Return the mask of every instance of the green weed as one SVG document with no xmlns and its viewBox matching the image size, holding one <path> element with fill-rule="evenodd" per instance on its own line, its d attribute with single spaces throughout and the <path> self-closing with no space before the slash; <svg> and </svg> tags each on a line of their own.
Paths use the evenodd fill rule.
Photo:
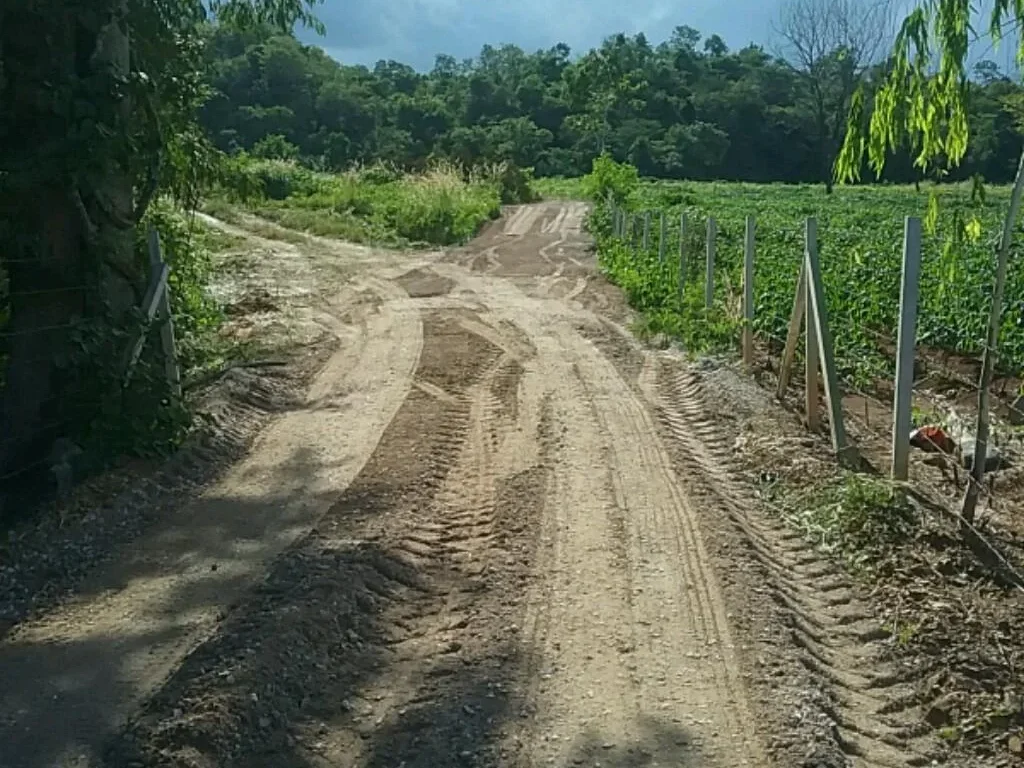
<svg viewBox="0 0 1024 768">
<path fill-rule="evenodd" d="M 824 551 L 845 561 L 852 571 L 868 569 L 913 536 L 919 525 L 918 515 L 896 488 L 883 479 L 844 472 L 836 478 L 803 492 L 784 494 L 780 502 L 787 521 L 813 541 Z"/>
</svg>

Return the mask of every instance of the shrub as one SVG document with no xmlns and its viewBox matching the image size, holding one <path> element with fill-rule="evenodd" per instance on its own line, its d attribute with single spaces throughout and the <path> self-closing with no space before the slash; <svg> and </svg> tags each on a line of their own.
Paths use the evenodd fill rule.
<svg viewBox="0 0 1024 768">
<path fill-rule="evenodd" d="M 240 155 L 232 160 L 236 167 L 232 178 L 251 188 L 260 188 L 265 192 L 260 198 L 230 195 L 245 203 L 251 212 L 290 228 L 330 237 L 338 237 L 359 242 L 371 241 L 397 245 L 416 243 L 447 245 L 463 241 L 474 235 L 482 223 L 499 215 L 502 199 L 533 199 L 529 172 L 500 165 L 466 173 L 460 166 L 441 161 L 419 174 L 403 174 L 395 166 L 383 163 L 353 169 L 343 174 L 318 173 L 289 162 L 273 160 L 255 160 Z"/>
<path fill-rule="evenodd" d="M 498 177 L 500 196 L 502 204 L 519 204 L 533 202 L 539 198 L 532 186 L 533 176 L 533 169 L 523 169 L 513 164 L 505 163 Z"/>
<path fill-rule="evenodd" d="M 136 232 L 136 248 L 139 259 L 148 259 L 147 230 L 151 223 L 160 235 L 163 258 L 169 266 L 169 279 L 171 309 L 177 336 L 181 366 L 185 369 L 201 366 L 210 335 L 218 328 L 223 319 L 221 309 L 207 289 L 213 270 L 212 255 L 208 247 L 204 229 L 165 200 L 158 200 L 151 205 Z"/>
<path fill-rule="evenodd" d="M 264 194 L 268 199 L 282 201 L 294 195 L 310 195 L 322 189 L 322 184 L 315 173 L 291 161 L 279 160 L 257 160 L 249 162 L 249 170 L 262 187 Z"/>
<path fill-rule="evenodd" d="M 299 155 L 299 148 L 287 140 L 282 134 L 270 134 L 256 142 L 252 149 L 252 155 L 259 158 L 285 160 L 296 160 Z"/>
<path fill-rule="evenodd" d="M 639 185 L 639 174 L 637 168 L 631 165 L 617 162 L 606 153 L 594 159 L 591 173 L 583 178 L 583 188 L 586 195 L 595 201 L 606 202 L 610 195 L 617 204 L 623 204 Z"/>
</svg>

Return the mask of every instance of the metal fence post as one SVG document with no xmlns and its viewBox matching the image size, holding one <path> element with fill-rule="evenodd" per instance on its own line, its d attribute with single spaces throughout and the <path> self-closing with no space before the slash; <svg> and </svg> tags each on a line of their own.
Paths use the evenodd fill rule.
<svg viewBox="0 0 1024 768">
<path fill-rule="evenodd" d="M 687 232 L 687 216 L 684 210 L 680 217 L 680 234 L 679 257 L 679 279 L 678 290 L 680 301 L 684 299 L 687 274 L 686 236 Z"/>
<path fill-rule="evenodd" d="M 909 448 L 916 334 L 916 324 L 919 290 L 921 251 L 921 220 L 915 217 L 906 217 L 905 223 L 899 323 L 897 345 L 897 364 L 894 400 L 894 415 L 892 441 L 892 476 L 894 480 L 907 480 L 909 475 Z"/>
<path fill-rule="evenodd" d="M 743 292 L 743 308 L 744 320 L 742 344 L 742 353 L 743 361 L 749 372 L 753 364 L 753 339 L 754 295 L 753 285 L 754 275 L 755 233 L 755 218 L 747 215 L 745 223 L 744 271 Z"/>
<path fill-rule="evenodd" d="M 665 263 L 667 232 L 665 212 L 663 210 L 659 212 L 660 218 L 659 247 L 659 263 Z"/>
<path fill-rule="evenodd" d="M 707 221 L 706 238 L 706 269 L 705 292 L 705 305 L 707 309 L 712 308 L 714 296 L 714 278 L 715 256 L 717 225 L 714 217 L 709 217 Z"/>
</svg>

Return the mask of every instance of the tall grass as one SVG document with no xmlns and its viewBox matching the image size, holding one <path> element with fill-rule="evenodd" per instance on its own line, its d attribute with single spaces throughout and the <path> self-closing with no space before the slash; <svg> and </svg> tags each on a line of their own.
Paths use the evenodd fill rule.
<svg viewBox="0 0 1024 768">
<path fill-rule="evenodd" d="M 391 246 L 448 245 L 465 241 L 475 235 L 483 223 L 498 216 L 502 202 L 518 202 L 533 195 L 528 176 L 502 165 L 466 169 L 454 163 L 440 162 L 418 174 L 406 174 L 394 166 L 383 164 L 355 167 L 342 174 L 319 173 L 285 161 L 249 160 L 239 163 L 246 185 L 262 189 L 262 194 L 233 197 L 251 212 L 288 228 L 317 235 Z M 232 185 L 225 185 L 220 194 L 232 197 Z"/>
</svg>

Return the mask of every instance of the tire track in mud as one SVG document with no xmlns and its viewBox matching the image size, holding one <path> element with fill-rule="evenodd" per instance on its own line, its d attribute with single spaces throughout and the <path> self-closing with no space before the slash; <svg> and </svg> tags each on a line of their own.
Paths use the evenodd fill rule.
<svg viewBox="0 0 1024 768">
<path fill-rule="evenodd" d="M 463 312 L 436 312 L 423 318 L 423 345 L 414 380 L 447 393 L 443 399 L 414 386 L 386 429 L 368 463 L 313 531 L 278 560 L 262 586 L 225 618 L 214 637 L 198 648 L 109 749 L 104 765 L 200 766 L 393 766 L 434 766 L 465 752 L 462 763 L 491 765 L 505 747 L 493 724 L 512 703 L 518 646 L 508 634 L 522 590 L 505 587 L 526 582 L 531 558 L 530 536 L 545 475 L 538 462 L 508 437 L 530 431 L 508 406 L 509 392 L 517 392 L 524 364 L 464 327 Z M 509 461 L 510 446 L 519 457 Z"/>
<path fill-rule="evenodd" d="M 508 280 L 437 266 L 439 270 L 479 298 L 493 316 L 518 325 L 537 352 L 527 369 L 525 392 L 538 387 L 546 409 L 539 440 L 548 474 L 535 583 L 529 592 L 524 646 L 530 650 L 528 723 L 523 726 L 524 765 L 690 763 L 712 766 L 766 765 L 746 703 L 722 598 L 695 524 L 695 511 L 682 493 L 645 405 L 599 348 L 582 337 L 574 327 L 595 318 L 551 299 L 530 297 Z"/>
<path fill-rule="evenodd" d="M 540 438 L 545 464 L 550 467 L 537 573 L 528 601 L 525 641 L 531 652 L 530 684 L 531 720 L 524 730 L 524 765 L 679 763 L 694 761 L 710 766 L 765 765 L 745 707 L 745 693 L 734 664 L 724 608 L 693 523 L 694 511 L 676 488 L 674 474 L 646 410 L 609 361 L 565 323 L 524 306 L 517 316 L 537 350 L 536 371 L 543 384 L 545 409 Z M 498 317 L 511 318 L 502 295 L 486 295 Z"/>
<path fill-rule="evenodd" d="M 393 314 L 383 306 L 363 316 L 362 329 L 343 339 L 303 393 L 293 392 L 255 441 L 249 453 L 213 483 L 155 521 L 115 559 L 90 573 L 70 598 L 45 616 L 22 624 L 0 645 L 0 674 L 6 682 L 0 697 L 0 763 L 13 766 L 88 765 L 103 739 L 116 730 L 174 672 L 195 647 L 215 635 L 225 607 L 248 593 L 279 555 L 304 536 L 330 506 L 336 490 L 356 476 L 403 399 L 418 356 L 421 333 L 418 317 Z M 252 410 L 226 409 L 213 418 L 236 424 L 274 406 L 277 398 L 259 386 L 242 399 Z M 195 457 L 187 453 L 171 462 L 184 470 Z M 362 343 L 364 333 L 385 343 L 376 349 Z M 240 376 L 236 383 L 243 387 L 251 378 Z M 393 285 L 383 295 L 397 295 Z M 226 447 L 214 442 L 209 451 Z"/>
<path fill-rule="evenodd" d="M 491 767 L 691 765 L 712 768 L 769 766 L 744 680 L 747 657 L 734 638 L 749 640 L 726 610 L 732 582 L 708 553 L 717 551 L 702 518 L 727 519 L 717 530 L 747 549 L 727 561 L 766 576 L 754 589 L 785 618 L 773 627 L 801 680 L 827 680 L 831 697 L 811 702 L 828 715 L 829 760 L 805 753 L 803 765 L 890 768 L 929 752 L 904 712 L 914 704 L 899 672 L 877 661 L 877 629 L 847 583 L 805 550 L 803 540 L 748 511 L 756 504 L 735 477 L 728 450 L 703 403 L 699 379 L 641 352 L 620 328 L 579 307 L 607 303 L 579 269 L 586 248 L 578 229 L 584 205 L 548 205 L 517 208 L 470 249 L 362 281 L 379 299 L 363 328 L 364 350 L 405 343 L 373 331 L 375 315 L 422 328 L 415 366 L 401 382 L 402 396 L 364 465 L 312 530 L 275 561 L 265 580 L 232 609 L 109 748 L 104 764 L 110 768 L 336 768 L 431 768 L 452 765 Z M 339 363 L 334 370 L 358 383 L 350 390 L 324 391 L 318 407 L 356 412 L 374 397 L 371 385 Z"/>
<path fill-rule="evenodd" d="M 326 764 L 431 766 L 450 763 L 458 755 L 462 764 L 493 765 L 507 750 L 496 724 L 511 705 L 520 649 L 515 641 L 514 616 L 515 596 L 507 591 L 508 584 L 517 584 L 527 579 L 529 564 L 531 517 L 536 517 L 544 471 L 527 452 L 509 453 L 507 438 L 525 426 L 518 422 L 519 407 L 509 408 L 510 393 L 516 393 L 524 369 L 519 361 L 491 345 L 486 356 L 475 356 L 479 364 L 472 383 L 458 391 L 445 381 L 458 403 L 446 412 L 440 438 L 449 447 L 443 476 L 426 505 L 429 514 L 418 516 L 397 546 L 414 558 L 432 561 L 437 597 L 430 606 L 421 606 L 414 632 L 393 642 L 395 657 L 388 669 L 362 697 L 380 702 L 388 714 L 374 724 L 378 734 L 369 750 L 349 741 L 347 749 L 333 749 Z M 485 344 L 485 339 L 466 329 L 484 321 L 470 322 L 466 312 L 445 312 L 444 316 L 451 329 L 445 345 L 448 357 L 469 338 Z M 438 385 L 439 370 L 424 370 L 422 378 Z"/>
<path fill-rule="evenodd" d="M 679 448 L 673 458 L 697 493 L 713 499 L 740 533 L 749 552 L 770 577 L 764 586 L 766 597 L 774 601 L 789 620 L 790 640 L 801 651 L 800 661 L 812 676 L 826 680 L 834 700 L 826 713 L 836 724 L 834 735 L 837 746 L 856 766 L 884 768 L 932 764 L 934 750 L 918 717 L 901 716 L 915 706 L 915 697 L 907 684 L 927 672 L 891 669 L 874 643 L 888 635 L 873 621 L 871 611 L 853 595 L 852 585 L 833 567 L 811 552 L 802 537 L 747 511 L 761 503 L 736 480 L 730 449 L 718 433 L 711 410 L 704 404 L 700 376 L 667 363 L 659 367 L 652 358 L 641 374 L 640 385 L 655 405 L 663 428 Z"/>
<path fill-rule="evenodd" d="M 656 429 L 646 410 L 608 360 L 589 347 L 578 360 L 580 379 L 595 410 L 601 427 L 611 438 L 606 448 L 617 507 L 624 516 L 632 568 L 630 582 L 641 587 L 631 599 L 634 619 L 639 626 L 661 621 L 650 633 L 650 653 L 639 653 L 647 670 L 640 680 L 641 699 L 666 703 L 675 713 L 691 720 L 695 735 L 692 740 L 710 764 L 749 765 L 764 761 L 753 737 L 722 599 L 696 524 L 694 504 L 681 493 L 669 461 L 656 436 Z M 685 694 L 667 695 L 659 676 L 673 677 Z M 718 737 L 729 740 L 727 759 Z"/>
</svg>

